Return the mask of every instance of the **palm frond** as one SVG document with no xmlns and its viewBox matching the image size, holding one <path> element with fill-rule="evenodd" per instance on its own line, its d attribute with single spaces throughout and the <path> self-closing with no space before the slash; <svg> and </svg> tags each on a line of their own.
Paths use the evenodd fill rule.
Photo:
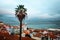
<svg viewBox="0 0 60 40">
<path fill-rule="evenodd" d="M 18 5 L 16 9 L 15 7 L 15 10 L 16 14 L 15 13 L 16 16 L 21 18 L 24 19 L 25 19 L 25 18 L 27 14 L 26 12 L 27 10 L 28 9 L 24 8 L 24 5 L 19 5 L 19 7 Z M 18 15 L 20 15 L 21 16 L 16 15 L 19 13 L 18 12 L 22 11 L 23 13 Z M 23 12 L 23 10 L 24 10 L 24 11 Z"/>
</svg>

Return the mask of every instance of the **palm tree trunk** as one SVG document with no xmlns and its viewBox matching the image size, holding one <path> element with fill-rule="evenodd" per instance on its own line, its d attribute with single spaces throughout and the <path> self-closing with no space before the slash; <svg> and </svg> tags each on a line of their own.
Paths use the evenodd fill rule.
<svg viewBox="0 0 60 40">
<path fill-rule="evenodd" d="M 20 36 L 19 40 L 21 40 L 22 36 L 22 19 L 20 22 Z"/>
</svg>

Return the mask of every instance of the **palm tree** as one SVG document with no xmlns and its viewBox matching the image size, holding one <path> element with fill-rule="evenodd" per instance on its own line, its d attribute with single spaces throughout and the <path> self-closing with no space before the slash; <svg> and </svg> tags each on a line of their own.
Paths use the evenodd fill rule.
<svg viewBox="0 0 60 40">
<path fill-rule="evenodd" d="M 28 14 L 26 13 L 27 9 L 23 7 L 25 6 L 24 5 L 21 5 L 17 6 L 17 7 L 15 11 L 17 13 L 15 14 L 18 18 L 20 22 L 20 39 L 18 40 L 21 40 L 22 28 L 22 22 L 24 18 L 25 20 L 25 16 Z"/>
</svg>

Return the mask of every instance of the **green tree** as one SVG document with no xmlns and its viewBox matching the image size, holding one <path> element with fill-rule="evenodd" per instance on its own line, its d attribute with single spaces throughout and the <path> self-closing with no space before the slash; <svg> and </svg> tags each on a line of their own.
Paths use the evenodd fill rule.
<svg viewBox="0 0 60 40">
<path fill-rule="evenodd" d="M 27 14 L 26 12 L 27 10 L 28 9 L 24 8 L 24 5 L 20 5 L 18 6 L 17 7 L 15 11 L 17 13 L 15 14 L 19 20 L 20 22 L 20 40 L 21 40 L 22 28 L 22 24 L 23 18 L 24 20 Z"/>
</svg>

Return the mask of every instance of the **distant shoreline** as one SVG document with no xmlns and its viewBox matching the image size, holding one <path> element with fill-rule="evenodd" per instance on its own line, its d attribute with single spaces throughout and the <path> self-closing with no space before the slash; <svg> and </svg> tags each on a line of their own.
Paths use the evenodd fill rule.
<svg viewBox="0 0 60 40">
<path fill-rule="evenodd" d="M 30 27 L 30 28 L 28 27 L 29 29 L 36 29 L 36 30 L 51 30 L 51 31 L 60 31 L 60 29 L 59 28 L 47 28 L 47 29 L 46 28 L 32 28 Z M 2 22 L 2 21 L 0 21 L 0 24 L 5 24 L 5 23 Z M 9 24 L 6 24 L 6 25 L 9 25 Z M 11 26 L 11 25 L 10 26 Z M 18 25 L 19 26 L 19 25 Z"/>
</svg>

